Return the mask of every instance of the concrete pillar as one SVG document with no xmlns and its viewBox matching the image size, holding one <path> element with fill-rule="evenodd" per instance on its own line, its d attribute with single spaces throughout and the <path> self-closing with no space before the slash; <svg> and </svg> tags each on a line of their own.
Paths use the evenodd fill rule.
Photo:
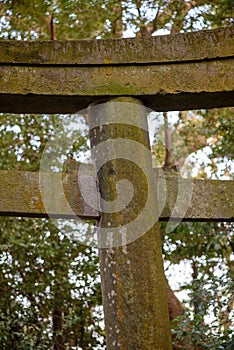
<svg viewBox="0 0 234 350">
<path fill-rule="evenodd" d="M 105 321 L 107 350 L 168 350 L 172 349 L 164 272 L 163 268 L 160 236 L 159 232 L 158 217 L 154 179 L 150 149 L 146 112 L 145 108 L 139 100 L 128 97 L 119 97 L 102 104 L 90 105 L 89 110 L 90 135 L 92 154 L 97 166 L 101 208 L 102 214 L 98 230 L 100 264 Z"/>
</svg>

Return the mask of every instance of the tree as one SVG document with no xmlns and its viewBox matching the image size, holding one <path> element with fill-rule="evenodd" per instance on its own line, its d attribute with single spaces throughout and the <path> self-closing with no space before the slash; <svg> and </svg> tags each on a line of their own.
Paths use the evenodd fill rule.
<svg viewBox="0 0 234 350">
<path fill-rule="evenodd" d="M 90 249 L 85 245 L 79 244 L 70 237 L 71 227 L 55 228 L 50 221 L 2 218 L 2 243 L 1 308 L 3 322 L 0 327 L 0 342 L 3 349 L 14 348 L 21 349 L 36 348 L 46 349 L 53 346 L 56 350 L 79 345 L 82 349 L 98 347 L 99 340 L 103 333 L 98 324 L 96 314 L 100 300 L 100 287 L 97 281 L 97 260 L 95 249 Z M 138 36 L 157 34 L 162 29 L 172 33 L 225 26 L 233 23 L 233 2 L 229 0 L 215 1 L 198 0 L 194 1 L 171 0 L 147 1 L 79 1 L 45 1 L 6 1 L 2 0 L 0 10 L 1 37 L 5 39 L 42 39 L 74 39 L 120 37 L 128 27 Z M 185 346 L 217 349 L 221 346 L 232 346 L 229 330 L 232 315 L 233 297 L 233 244 L 232 226 L 228 224 L 191 224 L 181 224 L 171 235 L 166 235 L 162 226 L 165 259 L 176 265 L 179 261 L 186 260 L 190 262 L 192 269 L 192 281 L 183 287 L 190 292 L 189 317 L 185 317 L 185 308 L 177 299 L 168 284 L 169 302 L 173 305 L 170 309 L 175 331 L 175 348 Z M 184 112 L 178 114 L 178 120 L 172 124 L 168 121 L 168 115 L 164 114 L 165 132 L 170 131 L 166 148 L 173 150 L 173 133 L 179 133 L 183 138 L 190 153 L 196 152 L 206 146 L 210 147 L 210 168 L 214 176 L 219 176 L 220 168 L 216 165 L 225 159 L 233 157 L 232 109 Z M 48 140 L 52 137 L 62 116 L 17 116 L 1 115 L 1 169 L 38 169 L 41 155 Z M 162 165 L 173 166 L 173 160 L 165 149 L 161 149 Z M 216 323 L 212 330 L 205 322 L 205 318 L 212 307 Z M 66 156 L 75 158 L 77 149 L 85 149 L 85 137 L 82 144 L 74 146 Z M 201 166 L 198 176 L 207 177 L 207 166 Z M 213 276 L 219 265 L 224 270 L 222 277 Z M 223 167 L 223 172 L 230 176 L 231 166 Z M 160 148 L 155 146 L 153 151 L 158 155 Z M 79 275 L 75 283 L 70 276 Z M 185 163 L 182 156 L 179 165 Z M 193 167 L 192 161 L 186 166 Z M 83 286 L 83 278 L 86 282 L 86 287 Z M 219 294 L 225 290 L 224 296 Z M 188 333 L 193 335 L 187 338 Z M 68 232 L 67 236 L 62 233 Z"/>
<path fill-rule="evenodd" d="M 60 229 L 54 225 L 53 221 L 44 219 L 1 218 L 1 304 L 0 343 L 2 349 L 44 349 L 53 348 L 57 350 L 79 346 L 83 348 L 98 348 L 103 342 L 103 331 L 99 325 L 101 320 L 99 307 L 101 303 L 100 282 L 98 276 L 98 258 L 95 246 L 82 243 L 75 230 L 79 230 L 79 225 L 73 222 L 73 229 L 69 222 L 60 224 Z M 1 115 L 1 169 L 38 170 L 42 153 L 47 142 L 53 138 L 59 124 L 65 125 L 64 121 L 65 117 L 60 116 L 36 115 Z M 80 144 L 68 151 L 70 157 L 79 149 L 85 148 L 86 140 L 80 136 Z M 58 159 L 54 159 L 56 167 Z M 92 230 L 89 226 L 86 230 Z M 8 154 L 10 148 L 10 157 Z"/>
</svg>

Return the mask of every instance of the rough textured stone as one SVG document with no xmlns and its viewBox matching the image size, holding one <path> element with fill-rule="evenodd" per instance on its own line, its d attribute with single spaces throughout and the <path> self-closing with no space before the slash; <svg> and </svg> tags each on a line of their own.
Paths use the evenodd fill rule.
<svg viewBox="0 0 234 350">
<path fill-rule="evenodd" d="M 77 170 L 61 173 L 57 173 L 18 171 L 8 171 L 0 170 L 0 216 L 42 217 L 70 218 L 74 219 L 78 217 L 84 220 L 98 218 L 100 215 L 98 211 L 93 208 L 98 208 L 98 196 L 96 186 L 96 178 L 89 175 L 87 185 L 83 182 L 83 186 L 89 187 L 85 197 L 90 199 L 85 202 L 82 195 L 79 184 Z M 83 174 L 90 175 L 89 167 L 83 168 Z M 93 206 L 87 204 L 87 202 L 93 203 Z"/>
<path fill-rule="evenodd" d="M 1 50 L 0 73 L 0 111 L 4 112 L 41 113 L 73 113 L 87 107 L 89 103 L 99 100 L 106 100 L 110 97 L 125 96 L 132 96 L 142 100 L 145 105 L 157 111 L 178 110 L 232 106 L 234 98 L 234 50 L 233 27 L 203 32 L 146 38 L 58 42 L 23 42 L 1 41 L 0 46 Z"/>
<path fill-rule="evenodd" d="M 0 41 L 1 52 L 0 61 L 1 64 L 52 65 L 106 65 L 161 63 L 195 61 L 207 60 L 217 58 L 232 57 L 234 53 L 234 44 L 233 40 L 234 32 L 234 25 L 225 29 L 220 29 L 181 34 L 128 39 L 87 40 L 73 41 L 26 41 L 22 42 L 18 41 Z"/>
<path fill-rule="evenodd" d="M 151 182 L 152 164 L 147 127 L 147 118 L 144 107 L 136 100 L 132 98 L 121 98 L 112 100 L 98 108 L 91 106 L 89 112 L 91 146 L 95 157 L 98 173 L 100 196 L 106 201 L 100 204 L 104 212 L 99 223 L 99 252 L 105 320 L 105 331 L 108 350 L 168 350 L 172 349 L 171 343 L 170 326 L 166 296 L 166 287 L 162 261 L 162 255 L 158 219 L 155 215 L 157 211 L 156 193 L 152 193 L 149 186 Z M 117 204 L 114 204 L 113 212 L 105 211 L 107 206 L 116 199 L 116 185 L 122 179 L 128 180 L 134 187 L 134 198 L 121 211 L 115 210 Z M 120 125 L 119 121 L 126 113 L 135 119 L 135 125 Z M 147 205 L 147 216 L 139 220 L 141 213 Z M 141 171 L 148 168 L 148 176 Z M 135 220 L 138 224 L 137 229 L 132 224 Z M 101 147 L 105 142 L 109 143 L 108 147 Z M 138 150 L 135 154 L 136 144 L 138 144 Z M 143 122 L 144 129 L 139 127 Z M 103 159 L 108 159 L 104 164 Z M 140 228 L 140 234 L 136 231 Z"/>
<path fill-rule="evenodd" d="M 79 189 L 77 170 L 77 166 L 63 174 L 59 173 L 44 173 L 44 177 L 39 178 L 39 173 L 35 172 L 11 171 L 0 171 L 0 216 L 44 217 L 69 218 L 75 219 L 77 216 L 83 219 L 96 219 L 100 217 L 100 213 L 89 206 L 85 201 Z M 155 169 L 155 177 L 158 177 L 158 185 L 159 191 L 158 200 L 160 200 L 162 192 L 166 192 L 166 199 L 159 217 L 159 221 L 166 221 L 170 218 L 175 220 L 192 221 L 234 221 L 234 181 L 214 180 L 187 180 L 179 178 L 168 172 L 163 175 L 161 170 Z M 86 196 L 94 203 L 93 207 L 98 208 L 99 204 L 97 196 L 96 179 L 94 176 L 94 169 L 91 169 L 85 165 L 89 174 Z M 191 198 L 189 202 L 185 214 L 180 207 L 180 203 L 176 203 L 179 185 L 183 188 L 188 188 L 191 193 Z M 43 201 L 41 190 L 42 187 L 51 199 L 46 209 Z M 175 212 L 178 216 L 173 216 Z"/>
</svg>

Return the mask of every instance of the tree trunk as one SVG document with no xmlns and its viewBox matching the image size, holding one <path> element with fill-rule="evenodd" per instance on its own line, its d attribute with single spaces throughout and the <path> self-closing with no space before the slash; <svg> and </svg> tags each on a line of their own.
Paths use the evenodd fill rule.
<svg viewBox="0 0 234 350">
<path fill-rule="evenodd" d="M 61 307 L 61 293 L 58 291 L 56 291 L 54 297 L 54 307 L 52 316 L 53 334 L 54 350 L 65 350 L 65 348 L 63 336 L 63 315 Z"/>
<path fill-rule="evenodd" d="M 122 1 L 118 1 L 118 2 L 115 7 L 114 5 L 113 11 L 115 14 L 116 15 L 115 18 L 112 23 L 112 33 L 115 38 L 122 38 L 123 36 L 123 30 L 122 13 Z"/>
</svg>

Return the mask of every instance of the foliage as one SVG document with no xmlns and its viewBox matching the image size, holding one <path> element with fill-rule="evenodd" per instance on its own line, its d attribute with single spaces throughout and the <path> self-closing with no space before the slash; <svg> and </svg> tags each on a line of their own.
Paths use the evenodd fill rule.
<svg viewBox="0 0 234 350">
<path fill-rule="evenodd" d="M 52 221 L 47 220 L 14 218 L 1 218 L 0 253 L 1 274 L 0 301 L 0 346 L 3 350 L 14 349 L 63 349 L 67 348 L 98 349 L 103 348 L 103 331 L 101 327 L 100 305 L 101 301 L 97 261 L 97 251 L 74 237 L 81 234 L 83 229 L 78 224 L 61 222 L 55 226 Z M 130 30 L 136 35 L 146 35 L 159 34 L 161 30 L 172 33 L 228 26 L 233 23 L 233 0 L 209 1 L 205 0 L 183 1 L 174 0 L 86 1 L 63 0 L 51 1 L 2 0 L 0 4 L 0 38 L 18 40 L 78 39 L 120 37 L 126 29 Z M 172 234 L 166 235 L 162 224 L 163 251 L 166 261 L 175 266 L 182 261 L 188 261 L 191 266 L 191 277 L 181 288 L 187 291 L 188 298 L 186 302 L 187 312 L 180 319 L 173 322 L 176 343 L 182 344 L 189 339 L 189 345 L 206 349 L 233 349 L 233 337 L 231 333 L 231 323 L 233 315 L 233 228 L 232 224 L 202 223 L 182 223 Z M 60 142 L 56 150 L 57 154 L 65 141 L 61 125 L 66 126 L 65 116 L 31 115 L 6 115 L 1 115 L 0 169 L 38 170 L 42 153 L 49 141 L 54 139 L 59 131 Z M 170 125 L 172 135 L 177 133 L 182 137 L 189 152 L 196 152 L 209 145 L 210 171 L 217 178 L 220 174 L 218 163 L 233 159 L 233 109 L 216 109 L 179 113 L 177 122 Z M 77 151 L 87 151 L 87 137 L 78 132 L 77 137 L 78 142 L 67 150 L 66 157 L 77 159 Z M 165 149 L 154 147 L 154 152 L 163 164 Z M 198 177 L 207 177 L 207 165 L 199 169 Z M 53 161 L 54 170 L 61 167 L 62 160 L 55 157 Z M 221 175 L 231 176 L 231 166 L 227 165 Z M 191 168 L 198 163 L 194 157 L 187 166 Z M 181 155 L 180 164 L 184 163 L 184 155 Z M 85 226 L 85 231 L 91 229 Z M 212 315 L 212 324 L 209 319 Z"/>
<path fill-rule="evenodd" d="M 233 263 L 234 243 L 233 224 L 229 223 L 182 223 L 177 227 L 175 231 L 164 237 L 165 242 L 164 247 L 164 257 L 172 264 L 179 265 L 181 261 L 187 261 L 191 269 L 191 278 L 179 287 L 186 292 L 187 296 L 186 306 L 187 308 L 186 314 L 173 321 L 173 326 L 175 337 L 175 344 L 181 344 L 182 338 L 189 334 L 189 341 L 194 347 L 198 346 L 202 349 L 220 349 L 230 343 L 232 338 L 232 347 L 234 345 L 232 336 L 234 315 L 233 311 L 234 299 L 234 284 Z"/>
<path fill-rule="evenodd" d="M 100 285 L 97 279 L 97 252 L 93 249 L 81 244 L 75 240 L 73 241 L 64 235 L 64 228 L 60 233 L 51 222 L 47 220 L 1 218 L 1 304 L 0 341 L 1 349 L 50 349 L 58 339 L 54 332 L 63 332 L 63 342 L 70 348 L 78 345 L 84 348 L 94 348 L 101 342 L 93 334 L 98 333 L 102 334 L 99 325 L 98 308 L 95 315 L 94 311 L 101 302 L 100 291 Z M 63 319 L 63 329 L 55 328 L 55 322 L 59 323 Z"/>
<path fill-rule="evenodd" d="M 55 226 L 52 220 L 17 218 L 1 218 L 0 239 L 1 254 L 0 259 L 1 270 L 0 329 L 0 346 L 2 350 L 15 349 L 43 349 L 56 348 L 56 343 L 60 342 L 69 348 L 80 346 L 84 349 L 95 348 L 103 344 L 103 331 L 99 324 L 102 318 L 100 307 L 101 303 L 100 284 L 98 273 L 98 262 L 97 251 L 94 244 L 83 243 L 79 227 L 78 223 L 63 222 Z M 57 146 L 61 149 L 63 145 L 64 129 L 72 120 L 72 116 L 69 120 L 65 116 L 31 115 L 2 115 L 0 131 L 1 139 L 1 169 L 38 170 L 40 165 L 41 155 L 47 143 L 57 137 L 61 141 Z M 75 157 L 78 150 L 85 150 L 87 146 L 86 138 L 77 134 L 78 145 L 67 150 L 67 155 Z M 52 166 L 56 167 L 61 166 L 61 160 L 54 158 Z M 92 237 L 93 233 L 91 227 L 86 227 Z M 58 337 L 62 331 L 62 340 Z M 73 116 L 74 121 L 79 117 Z"/>
<path fill-rule="evenodd" d="M 143 35 L 151 35 L 158 30 L 163 29 L 175 33 L 213 27 L 218 27 L 230 25 L 233 21 L 234 6 L 232 0 L 212 1 L 203 0 L 189 1 L 167 0 L 146 0 L 148 1 L 138 0 L 123 1 L 117 0 L 106 1 L 100 0 L 83 1 L 65 0 L 48 0 L 44 1 L 34 0 L 29 2 L 25 0 L 2 0 L 0 10 L 0 24 L 1 30 L 0 37 L 7 39 L 25 40 L 32 39 L 39 39 L 43 40 L 51 38 L 52 26 L 54 33 L 54 39 L 76 39 L 110 37 L 115 35 L 115 26 L 117 21 L 121 21 L 122 30 L 129 28 L 136 33 Z"/>
</svg>

